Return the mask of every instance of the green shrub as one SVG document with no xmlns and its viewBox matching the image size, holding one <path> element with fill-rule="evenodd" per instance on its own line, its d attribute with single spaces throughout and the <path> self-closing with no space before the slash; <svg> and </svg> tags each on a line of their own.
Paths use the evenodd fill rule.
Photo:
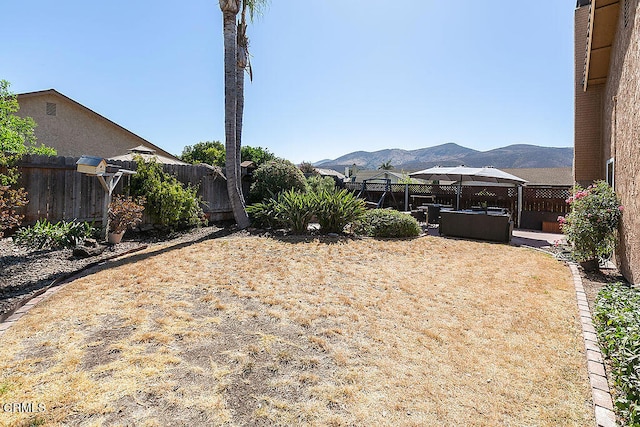
<svg viewBox="0 0 640 427">
<path fill-rule="evenodd" d="M 278 217 L 278 200 L 272 198 L 265 201 L 256 203 L 252 205 L 247 206 L 246 210 L 251 220 L 253 226 L 261 228 L 278 228 L 283 226 Z"/>
<path fill-rule="evenodd" d="M 334 179 L 327 176 L 323 177 L 318 175 L 311 175 L 307 180 L 307 188 L 309 192 L 315 193 L 319 193 L 323 191 L 330 191 L 336 188 L 336 184 Z"/>
<path fill-rule="evenodd" d="M 145 197 L 150 214 L 156 222 L 166 227 L 177 228 L 198 226 L 202 224 L 203 212 L 201 207 L 202 201 L 197 195 L 197 187 L 185 186 L 173 176 L 164 172 L 161 164 L 154 161 L 145 162 L 141 157 L 136 157 L 137 165 L 136 174 L 131 177 L 131 192 L 134 196 Z"/>
<path fill-rule="evenodd" d="M 409 215 L 394 210 L 378 209 L 374 209 L 365 212 L 364 216 L 356 228 L 355 233 L 373 237 L 414 237 L 420 235 L 421 229 L 416 219 Z"/>
<path fill-rule="evenodd" d="M 303 234 L 307 232 L 309 223 L 314 213 L 315 201 L 314 196 L 308 193 L 303 193 L 290 189 L 279 194 L 277 198 L 276 211 L 276 217 L 277 221 L 297 234 Z"/>
<path fill-rule="evenodd" d="M 45 219 L 43 220 L 38 220 L 34 226 L 19 229 L 13 237 L 15 243 L 19 245 L 36 249 L 54 249 L 70 247 L 74 247 L 86 238 L 91 236 L 94 231 L 92 226 L 88 222 L 61 221 L 54 224 Z"/>
<path fill-rule="evenodd" d="M 594 322 L 603 353 L 611 362 L 612 373 L 616 394 L 615 404 L 618 414 L 628 426 L 640 426 L 640 291 L 619 283 L 607 285 L 598 293 L 594 315 Z"/>
<path fill-rule="evenodd" d="M 320 231 L 323 233 L 341 233 L 348 224 L 353 223 L 360 220 L 365 213 L 365 204 L 363 200 L 356 197 L 351 193 L 346 190 L 339 190 L 335 186 L 328 190 L 323 190 L 318 193 L 311 193 L 315 199 L 315 208 L 314 212 L 320 225 Z"/>
<path fill-rule="evenodd" d="M 615 249 L 616 239 L 616 232 L 623 209 L 613 189 L 605 181 L 598 181 L 586 189 L 576 186 L 573 194 L 567 201 L 571 206 L 571 212 L 565 217 L 558 217 L 562 231 L 567 236 L 567 240 L 571 245 L 573 255 L 577 261 L 584 261 L 601 258 L 608 258 Z"/>
<path fill-rule="evenodd" d="M 253 176 L 255 182 L 251 185 L 249 197 L 252 202 L 261 202 L 270 198 L 276 197 L 278 193 L 291 189 L 303 192 L 306 190 L 306 181 L 304 176 L 298 167 L 289 161 L 281 159 L 276 159 L 263 164 L 254 171 Z"/>
<path fill-rule="evenodd" d="M 301 193 L 291 189 L 278 194 L 277 198 L 272 198 L 264 202 L 256 203 L 247 207 L 247 211 L 251 218 L 255 226 L 269 228 L 286 228 L 291 230 L 297 234 L 303 234 L 307 232 L 309 223 L 314 214 L 315 200 L 314 196 L 309 193 Z"/>
</svg>

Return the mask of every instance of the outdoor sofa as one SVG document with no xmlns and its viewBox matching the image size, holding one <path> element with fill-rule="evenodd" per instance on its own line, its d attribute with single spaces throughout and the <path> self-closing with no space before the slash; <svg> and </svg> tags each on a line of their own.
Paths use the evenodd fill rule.
<svg viewBox="0 0 640 427">
<path fill-rule="evenodd" d="M 440 215 L 439 231 L 440 235 L 508 243 L 512 240 L 513 224 L 509 214 L 498 211 L 470 210 L 459 211 L 451 210 L 441 210 Z"/>
</svg>

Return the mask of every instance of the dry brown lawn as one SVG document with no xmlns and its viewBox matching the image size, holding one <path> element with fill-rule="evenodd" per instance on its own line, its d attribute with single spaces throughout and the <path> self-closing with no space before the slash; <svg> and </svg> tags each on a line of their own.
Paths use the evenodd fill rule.
<svg viewBox="0 0 640 427">
<path fill-rule="evenodd" d="M 0 339 L 0 402 L 32 402 L 47 408 L 40 413 L 0 412 L 0 425 L 163 425 L 473 426 L 585 426 L 594 424 L 584 351 L 578 325 L 575 295 L 569 270 L 547 254 L 503 245 L 428 237 L 411 240 L 280 239 L 236 235 L 183 247 L 150 250 L 120 261 L 116 267 L 79 277 L 60 292 L 34 308 Z"/>
</svg>

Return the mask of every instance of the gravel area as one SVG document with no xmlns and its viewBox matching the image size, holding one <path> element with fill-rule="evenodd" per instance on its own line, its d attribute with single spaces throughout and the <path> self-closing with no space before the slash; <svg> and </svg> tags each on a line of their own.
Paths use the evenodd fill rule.
<svg viewBox="0 0 640 427">
<path fill-rule="evenodd" d="M 187 243 L 212 238 L 231 233 L 228 229 L 217 226 L 208 226 L 180 233 L 162 234 L 149 232 L 145 233 L 129 233 L 120 244 L 109 246 L 99 255 L 86 258 L 74 257 L 72 249 L 52 250 L 33 250 L 15 245 L 11 238 L 0 239 L 0 321 L 7 317 L 27 300 L 46 290 L 50 286 L 76 272 L 96 263 L 105 262 L 125 253 L 145 248 L 150 245 Z"/>
</svg>

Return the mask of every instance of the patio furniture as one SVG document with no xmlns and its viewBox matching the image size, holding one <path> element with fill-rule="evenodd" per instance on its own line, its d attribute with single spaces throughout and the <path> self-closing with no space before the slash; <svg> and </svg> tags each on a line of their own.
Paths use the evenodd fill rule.
<svg viewBox="0 0 640 427">
<path fill-rule="evenodd" d="M 466 211 L 441 210 L 440 217 L 439 231 L 440 235 L 473 239 L 493 241 L 507 243 L 511 241 L 513 229 L 513 222 L 508 214 L 470 210 Z"/>
<path fill-rule="evenodd" d="M 446 205 L 434 203 L 426 204 L 427 210 L 427 222 L 430 224 L 438 224 L 440 221 L 440 214 L 442 209 L 450 209 L 453 207 L 450 205 Z"/>
<path fill-rule="evenodd" d="M 417 208 L 423 205 L 427 202 L 434 203 L 435 201 L 435 196 L 433 195 L 411 195 L 410 197 L 412 200 L 412 205 L 416 207 Z"/>
</svg>

